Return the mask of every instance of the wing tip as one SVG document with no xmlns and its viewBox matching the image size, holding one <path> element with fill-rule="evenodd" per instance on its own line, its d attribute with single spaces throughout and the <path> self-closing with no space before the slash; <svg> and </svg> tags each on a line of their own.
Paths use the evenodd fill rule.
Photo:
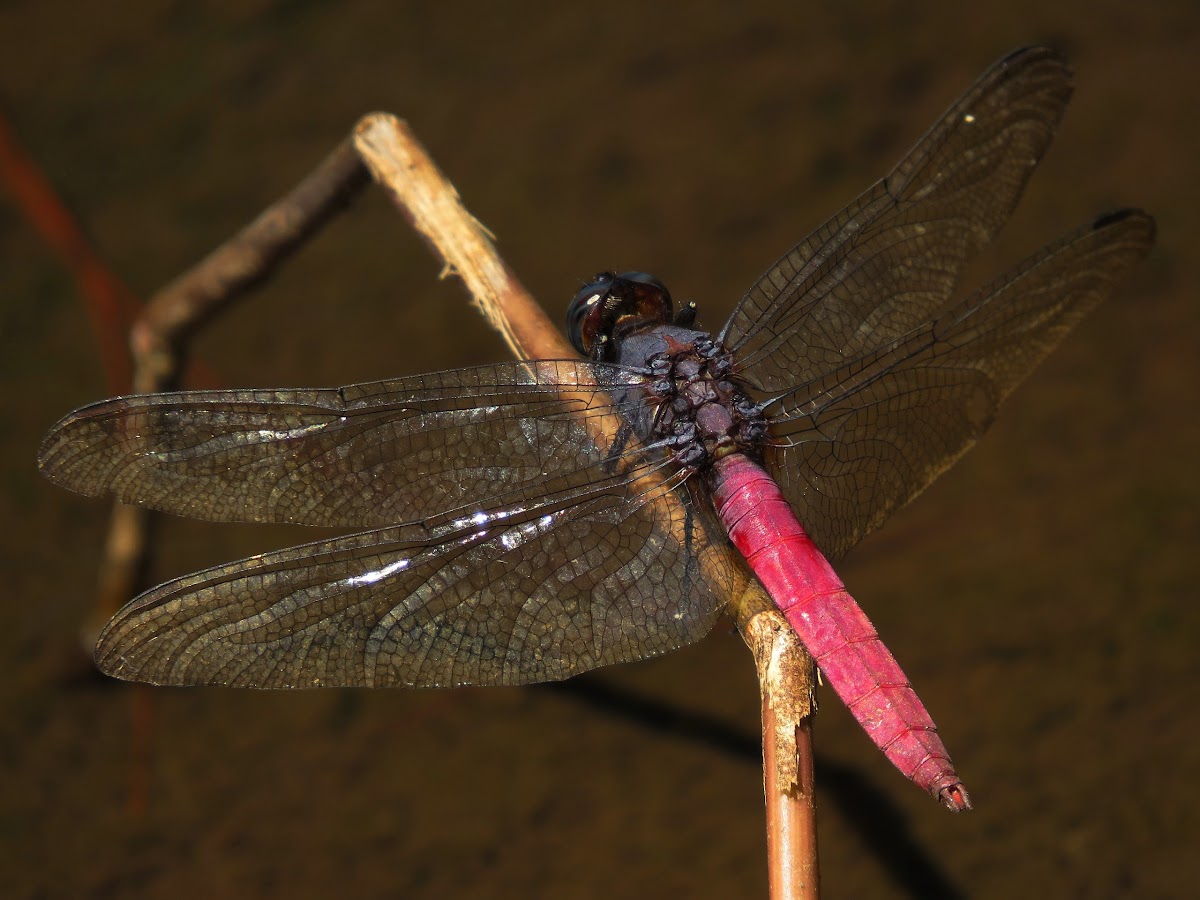
<svg viewBox="0 0 1200 900">
<path fill-rule="evenodd" d="M 108 485 L 85 477 L 78 464 L 81 454 L 95 444 L 94 437 L 87 434 L 87 429 L 94 424 L 96 410 L 102 408 L 112 401 L 100 401 L 79 408 L 60 418 L 45 434 L 39 446 L 37 457 L 37 469 L 41 475 L 52 483 L 81 495 L 95 497 L 108 495 Z"/>
<path fill-rule="evenodd" d="M 1091 230 L 1096 231 L 1119 226 L 1144 231 L 1147 246 L 1153 243 L 1157 235 L 1157 223 L 1153 216 L 1143 209 L 1136 207 L 1124 207 L 1102 213 L 1094 217 L 1091 223 Z"/>
<path fill-rule="evenodd" d="M 92 656 L 93 662 L 99 672 L 109 677 L 124 681 L 137 680 L 135 676 L 126 671 L 126 661 L 124 653 L 120 650 L 118 637 L 115 633 L 120 627 L 123 615 L 119 612 L 106 623 L 97 638 Z"/>
<path fill-rule="evenodd" d="M 1004 71 L 1007 79 L 1017 74 L 1035 67 L 1042 66 L 1047 70 L 1045 74 L 1059 79 L 1065 91 L 1061 103 L 1064 110 L 1073 89 L 1075 73 L 1066 55 L 1060 51 L 1047 45 L 1033 44 L 1017 48 L 999 59 L 980 79 L 987 79 L 989 73 Z"/>
<path fill-rule="evenodd" d="M 1065 67 L 1069 67 L 1066 56 L 1060 51 L 1050 46 L 1042 44 L 1028 44 L 1014 49 L 999 59 L 996 65 L 1005 67 L 1039 61 L 1053 61 Z"/>
<path fill-rule="evenodd" d="M 64 435 L 71 421 L 76 416 L 73 412 L 59 419 L 45 434 L 40 443 L 37 454 L 37 463 L 38 471 L 46 478 L 57 483 L 60 475 L 53 468 L 56 457 L 60 455 L 64 442 Z"/>
<path fill-rule="evenodd" d="M 163 675 L 164 671 L 152 654 L 147 652 L 148 645 L 154 642 L 157 636 L 152 626 L 148 626 L 138 615 L 141 610 L 139 603 L 147 594 L 128 603 L 115 613 L 103 627 L 96 640 L 92 655 L 94 666 L 104 675 L 120 681 L 144 683 L 157 686 L 179 684 Z"/>
</svg>

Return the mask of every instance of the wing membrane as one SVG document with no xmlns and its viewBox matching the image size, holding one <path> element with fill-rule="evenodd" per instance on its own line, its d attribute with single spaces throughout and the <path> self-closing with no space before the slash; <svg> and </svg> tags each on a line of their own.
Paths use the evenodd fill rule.
<svg viewBox="0 0 1200 900">
<path fill-rule="evenodd" d="M 160 586 L 131 602 L 108 624 L 96 648 L 97 666 L 116 677 L 160 684 L 219 684 L 261 688 L 429 686 L 519 684 L 565 678 L 600 665 L 631 661 L 665 652 L 701 638 L 744 577 L 707 512 L 694 508 L 688 491 L 673 491 L 678 479 L 639 451 L 624 456 L 618 473 L 608 460 L 564 477 L 532 499 L 519 487 L 488 508 L 466 507 L 436 518 L 293 548 L 210 569 Z"/>
<path fill-rule="evenodd" d="M 886 344 L 926 321 L 947 304 L 964 266 L 1007 220 L 1032 172 L 1048 146 L 1071 94 L 1071 73 L 1061 57 L 1043 47 L 1017 51 L 994 65 L 952 106 L 895 169 L 773 265 L 742 298 L 722 333 L 726 344 L 738 357 L 740 375 L 752 385 L 769 393 L 784 391 Z"/>
<path fill-rule="evenodd" d="M 585 426 L 586 417 L 616 413 L 608 393 L 580 385 L 637 381 L 636 374 L 583 361 L 516 362 L 321 390 L 246 390 L 170 393 L 119 398 L 79 409 L 55 426 L 43 443 L 38 461 L 45 475 L 70 489 L 208 521 L 278 522 L 349 528 L 372 528 L 423 518 L 459 505 L 589 466 L 604 450 Z"/>
<path fill-rule="evenodd" d="M 780 396 L 769 410 L 776 446 L 769 451 L 768 464 L 806 528 L 827 556 L 837 558 L 917 494 L 969 448 L 990 423 L 1000 402 L 1148 250 L 1154 239 L 1154 220 L 1141 210 L 1123 210 L 1099 218 L 1040 251 L 991 284 L 888 345 Z"/>
</svg>

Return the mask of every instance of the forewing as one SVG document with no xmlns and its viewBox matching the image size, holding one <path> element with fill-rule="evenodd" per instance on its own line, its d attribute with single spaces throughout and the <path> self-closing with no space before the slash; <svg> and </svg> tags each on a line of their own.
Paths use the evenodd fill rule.
<svg viewBox="0 0 1200 900">
<path fill-rule="evenodd" d="M 768 408 L 775 446 L 768 450 L 768 465 L 809 533 L 827 556 L 839 557 L 919 492 L 966 451 L 989 425 L 999 403 L 1148 250 L 1154 239 L 1154 221 L 1141 210 L 1124 210 L 1101 217 L 1032 256 L 993 283 L 893 342 L 781 396 Z"/>
<path fill-rule="evenodd" d="M 750 384 L 770 393 L 786 390 L 891 342 L 932 317 L 947 304 L 964 266 L 1007 220 L 1031 174 L 1050 142 L 1071 94 L 1071 72 L 1058 54 L 1044 48 L 1030 48 L 1013 53 L 990 68 L 943 116 L 890 173 L 774 264 L 743 297 L 722 333 L 726 344 L 737 356 L 740 375 Z"/>
<path fill-rule="evenodd" d="M 515 684 L 561 679 L 598 666 L 649 657 L 697 640 L 709 630 L 728 596 L 741 589 L 743 576 L 707 510 L 695 507 L 687 490 L 673 490 L 679 478 L 639 449 L 561 476 L 531 496 L 518 487 L 487 508 L 468 506 L 440 517 L 262 555 L 176 580 L 142 595 L 120 611 L 103 632 L 96 651 L 97 666 L 115 677 L 161 684 L 218 684 L 262 688 L 428 686 Z"/>
<path fill-rule="evenodd" d="M 97 403 L 72 413 L 53 428 L 43 443 L 38 462 L 47 477 L 73 490 L 209 521 L 281 522 L 320 526 L 370 528 L 410 521 L 590 465 L 603 451 L 583 420 L 616 412 L 607 393 L 575 386 L 638 379 L 635 374 L 583 361 L 513 362 L 389 380 L 334 389 L 204 391 L 133 396 Z"/>
</svg>

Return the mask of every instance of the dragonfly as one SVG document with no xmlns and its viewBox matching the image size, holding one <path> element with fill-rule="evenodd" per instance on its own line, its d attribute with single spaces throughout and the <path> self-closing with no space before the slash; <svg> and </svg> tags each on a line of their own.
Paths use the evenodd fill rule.
<svg viewBox="0 0 1200 900">
<path fill-rule="evenodd" d="M 985 71 L 888 174 L 778 260 L 753 284 L 716 335 L 697 329 L 694 303 L 676 310 L 666 286 L 645 272 L 601 273 L 579 291 L 567 310 L 568 333 L 581 358 L 518 361 L 325 389 L 199 391 L 120 397 L 80 408 L 54 426 L 39 451 L 41 472 L 74 491 L 210 521 L 291 523 L 356 530 L 352 534 L 246 558 L 171 581 L 134 598 L 105 626 L 94 653 L 97 666 L 112 677 L 158 684 L 273 688 L 513 685 L 564 679 L 599 666 L 649 658 L 701 639 L 751 578 L 757 577 L 862 727 L 905 776 L 953 810 L 969 809 L 970 799 L 925 706 L 832 565 L 975 444 L 1011 391 L 1153 245 L 1154 220 L 1134 207 L 1100 215 L 1037 252 L 979 290 L 954 299 L 963 268 L 1005 223 L 1058 126 L 1072 90 L 1072 72 L 1057 52 L 1033 46 L 1010 54 Z"/>
</svg>

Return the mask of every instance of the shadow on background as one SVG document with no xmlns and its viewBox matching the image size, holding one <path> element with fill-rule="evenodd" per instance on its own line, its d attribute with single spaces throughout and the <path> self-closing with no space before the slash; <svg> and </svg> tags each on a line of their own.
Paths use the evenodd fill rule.
<svg viewBox="0 0 1200 900">
<path fill-rule="evenodd" d="M 916 840 L 903 813 L 871 779 L 851 767 L 832 760 L 822 753 L 814 754 L 816 784 L 863 843 L 866 850 L 884 867 L 893 883 L 909 897 L 931 900 L 953 900 L 967 896 L 952 883 L 938 864 L 936 856 Z M 710 715 L 689 711 L 608 683 L 599 677 L 584 676 L 570 680 L 538 686 L 534 690 L 548 691 L 571 699 L 593 710 L 632 723 L 648 731 L 694 743 L 760 768 L 762 761 L 761 737 L 738 729 Z"/>
</svg>

